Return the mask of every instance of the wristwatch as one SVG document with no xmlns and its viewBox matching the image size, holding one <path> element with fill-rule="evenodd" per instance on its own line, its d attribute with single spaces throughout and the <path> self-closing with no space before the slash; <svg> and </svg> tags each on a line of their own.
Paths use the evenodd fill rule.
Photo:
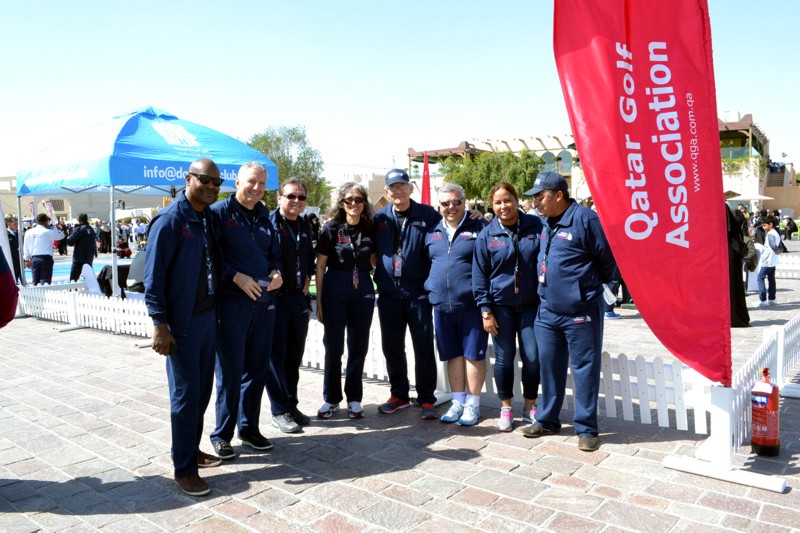
<svg viewBox="0 0 800 533">
<path fill-rule="evenodd" d="M 482 319 L 486 319 L 492 316 L 492 311 L 485 311 L 481 312 Z"/>
</svg>

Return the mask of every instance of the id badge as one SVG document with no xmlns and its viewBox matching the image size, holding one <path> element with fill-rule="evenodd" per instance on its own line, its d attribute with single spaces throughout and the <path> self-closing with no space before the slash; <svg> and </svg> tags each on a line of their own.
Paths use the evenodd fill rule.
<svg viewBox="0 0 800 533">
<path fill-rule="evenodd" d="M 268 302 L 270 298 L 270 294 L 267 290 L 267 288 L 271 280 L 272 279 L 257 279 L 258 284 L 262 290 L 259 296 L 256 301 L 259 302 L 264 303 Z"/>
<path fill-rule="evenodd" d="M 546 267 L 544 263 L 543 262 L 540 266 L 540 268 L 539 281 L 540 285 L 545 286 L 546 284 Z"/>
<path fill-rule="evenodd" d="M 402 277 L 402 270 L 403 262 L 402 255 L 398 254 L 394 254 L 392 259 L 393 269 L 393 275 L 396 279 Z"/>
<path fill-rule="evenodd" d="M 208 269 L 207 270 L 207 292 L 209 296 L 213 296 L 215 294 L 214 285 L 214 280 L 213 273 L 210 268 Z"/>
<path fill-rule="evenodd" d="M 355 267 L 353 270 L 352 279 L 353 288 L 358 290 L 359 286 L 359 273 L 358 271 Z"/>
</svg>

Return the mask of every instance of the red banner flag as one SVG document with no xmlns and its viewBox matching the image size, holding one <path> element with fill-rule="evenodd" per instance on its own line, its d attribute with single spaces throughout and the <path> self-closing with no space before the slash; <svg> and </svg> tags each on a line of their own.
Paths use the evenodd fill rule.
<svg viewBox="0 0 800 533">
<path fill-rule="evenodd" d="M 424 152 L 424 157 L 422 178 L 421 193 L 421 203 L 427 205 L 431 205 L 430 182 L 430 177 L 428 156 L 427 152 Z"/>
<path fill-rule="evenodd" d="M 727 238 L 721 175 L 721 159 L 707 0 L 555 0 L 554 45 L 556 61 L 580 160 L 599 215 L 626 284 L 642 317 L 666 348 L 679 359 L 713 381 L 731 385 L 731 349 Z"/>
</svg>

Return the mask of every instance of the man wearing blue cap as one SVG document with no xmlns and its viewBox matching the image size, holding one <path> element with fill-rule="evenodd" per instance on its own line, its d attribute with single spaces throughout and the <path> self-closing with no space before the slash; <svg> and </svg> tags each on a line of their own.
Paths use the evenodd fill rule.
<svg viewBox="0 0 800 533">
<path fill-rule="evenodd" d="M 378 310 L 382 339 L 382 345 L 391 387 L 391 396 L 388 401 L 378 407 L 379 412 L 387 414 L 409 406 L 410 402 L 405 340 L 406 327 L 410 330 L 414 349 L 416 386 L 422 419 L 431 420 L 437 417 L 434 409 L 437 372 L 434 353 L 432 308 L 424 285 L 430 273 L 430 262 L 425 250 L 425 237 L 439 222 L 442 218 L 433 207 L 414 202 L 410 197 L 412 190 L 408 174 L 403 169 L 392 169 L 386 174 L 385 191 L 391 203 L 376 213 L 374 219 L 378 260 L 374 278 L 379 295 Z"/>
<path fill-rule="evenodd" d="M 576 405 L 573 420 L 575 430 L 579 438 L 579 450 L 594 452 L 599 446 L 597 414 L 603 331 L 603 284 L 613 281 L 616 265 L 597 214 L 570 198 L 566 179 L 555 171 L 537 175 L 533 188 L 524 194 L 533 196 L 534 205 L 545 220 L 538 260 L 539 292 L 541 302 L 534 326 L 541 371 L 542 394 L 534 423 L 522 430 L 526 437 L 535 438 L 559 433 L 561 426 L 559 416 L 564 399 L 568 364 L 572 364 Z"/>
</svg>

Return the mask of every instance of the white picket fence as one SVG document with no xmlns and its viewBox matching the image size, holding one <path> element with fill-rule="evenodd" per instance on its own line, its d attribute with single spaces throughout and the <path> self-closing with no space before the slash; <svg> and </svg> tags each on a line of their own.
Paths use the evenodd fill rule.
<svg viewBox="0 0 800 533">
<path fill-rule="evenodd" d="M 800 314 L 781 326 L 776 326 L 764 331 L 764 339 L 758 350 L 732 378 L 732 388 L 734 392 L 733 419 L 733 434 L 734 450 L 738 451 L 741 446 L 750 440 L 752 430 L 751 407 L 751 390 L 754 384 L 761 379 L 763 368 L 769 368 L 773 383 L 785 388 L 792 372 L 800 366 Z"/>
<path fill-rule="evenodd" d="M 603 416 L 648 424 L 656 422 L 659 426 L 692 431 L 697 434 L 707 434 L 710 405 L 710 382 L 676 359 L 659 357 L 647 359 L 643 356 L 629 357 L 624 354 L 613 355 L 604 351 L 602 361 L 599 412 Z M 24 314 L 70 324 L 74 327 L 84 327 L 142 337 L 152 337 L 153 327 L 143 300 L 111 298 L 87 292 L 82 282 L 20 288 L 19 309 Z M 791 371 L 800 365 L 800 314 L 782 326 L 774 326 L 765 332 L 764 341 L 752 358 L 733 377 L 734 402 L 733 413 L 736 450 L 751 437 L 750 389 L 759 378 L 763 367 L 770 367 L 777 383 L 783 383 Z M 382 350 L 380 331 L 376 318 L 371 329 L 370 347 L 365 363 L 364 378 L 389 381 Z M 323 325 L 312 319 L 309 328 L 303 365 L 313 369 L 324 369 Z M 494 352 L 490 341 L 487 357 L 488 364 L 483 403 L 499 407 L 494 388 L 493 373 Z M 569 374 L 564 409 L 574 409 L 573 381 Z M 406 342 L 409 364 L 408 374 L 413 386 L 414 368 L 411 338 L 407 335 Z M 514 398 L 522 399 L 519 375 L 521 368 L 518 364 Z M 439 365 L 440 389 L 446 386 L 446 367 Z"/>
<path fill-rule="evenodd" d="M 776 268 L 776 278 L 787 279 L 795 279 L 800 278 L 800 254 L 785 253 L 779 255 L 779 262 Z"/>
</svg>

